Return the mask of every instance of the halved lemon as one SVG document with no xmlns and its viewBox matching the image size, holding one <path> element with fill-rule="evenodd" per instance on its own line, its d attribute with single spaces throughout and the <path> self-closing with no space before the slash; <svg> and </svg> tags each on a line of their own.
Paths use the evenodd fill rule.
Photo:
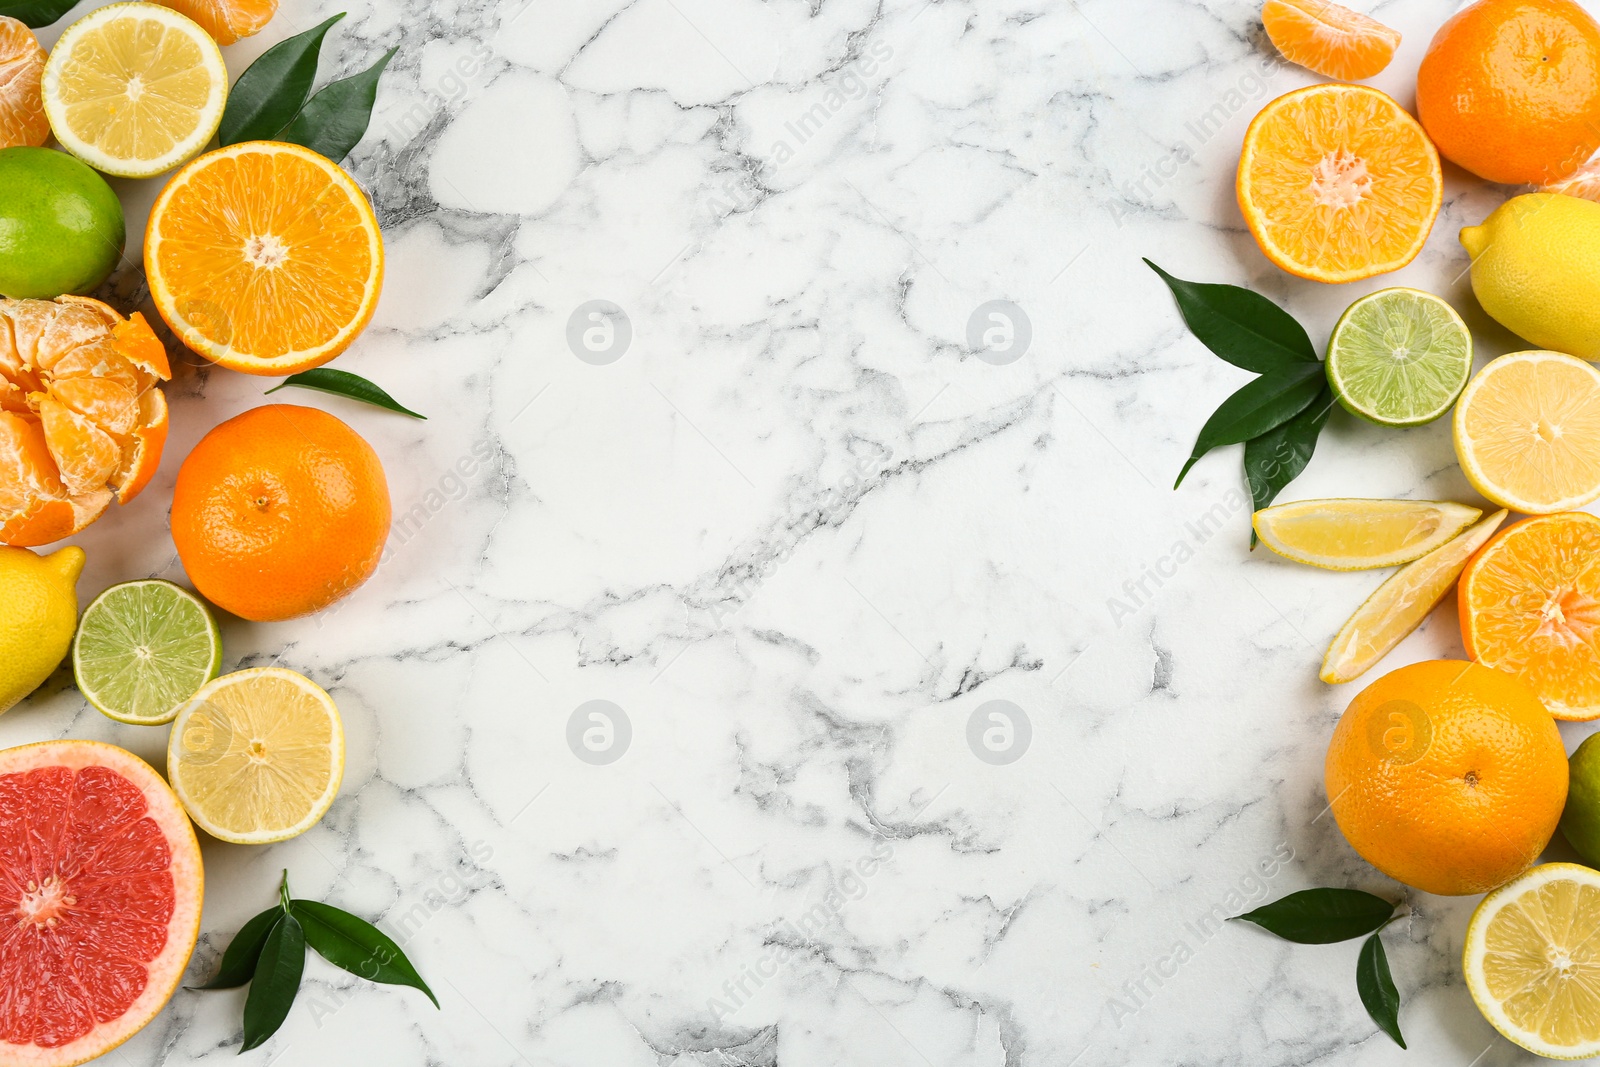
<svg viewBox="0 0 1600 1067">
<path fill-rule="evenodd" d="M 1254 513 L 1255 532 L 1271 551 L 1297 562 L 1332 570 L 1357 570 L 1394 566 L 1414 560 L 1441 546 L 1482 515 L 1479 509 L 1449 502 L 1372 499 L 1320 499 L 1283 504 Z"/>
<path fill-rule="evenodd" d="M 1406 565 L 1383 583 L 1344 624 L 1327 651 L 1319 676 L 1325 683 L 1338 684 L 1355 680 L 1375 665 L 1418 626 L 1447 594 L 1471 558 L 1508 516 L 1508 511 L 1500 510 L 1424 556 Z"/>
<path fill-rule="evenodd" d="M 152 3 L 130 2 L 99 8 L 67 28 L 50 54 L 43 77 L 44 107 L 54 134 L 65 149 L 99 171 L 116 176 L 142 178 L 166 172 L 198 154 L 218 129 L 228 97 L 229 77 L 217 44 L 199 25 L 180 13 Z"/>
<path fill-rule="evenodd" d="M 193 822 L 219 840 L 242 844 L 272 843 L 299 835 L 317 823 L 331 806 L 343 777 L 344 739 L 340 716 L 331 697 L 307 677 L 283 668 L 253 668 L 220 677 L 201 688 L 178 712 L 169 738 L 167 777 Z"/>
<path fill-rule="evenodd" d="M 1463 953 L 1463 971 L 1473 999 L 1488 1022 L 1512 1042 L 1543 1057 L 1578 1060 L 1600 1054 L 1600 872 L 1571 862 L 1539 865 L 1484 898 L 1469 923 Z"/>
<path fill-rule="evenodd" d="M 1453 422 L 1455 448 L 1462 469 L 1476 490 L 1500 506 L 1528 514 L 1543 514 L 1576 509 L 1600 497 L 1600 370 L 1590 363 L 1565 354 L 1547 351 L 1528 351 L 1501 356 L 1487 364 L 1467 386 L 1456 406 Z"/>
<path fill-rule="evenodd" d="M 372 318 L 382 285 L 385 256 L 380 228 L 363 191 L 343 169 L 320 154 L 295 144 L 256 141 L 233 145 L 207 153 L 175 174 L 153 204 L 146 231 L 144 262 L 152 298 L 165 321 L 189 349 L 229 369 L 263 375 L 288 375 L 322 365 L 347 349 Z"/>
</svg>

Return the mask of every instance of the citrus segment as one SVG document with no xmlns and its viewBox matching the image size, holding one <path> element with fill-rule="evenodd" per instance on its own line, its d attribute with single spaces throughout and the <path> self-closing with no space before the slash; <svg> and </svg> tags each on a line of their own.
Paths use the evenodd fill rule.
<svg viewBox="0 0 1600 1067">
<path fill-rule="evenodd" d="M 1255 513 L 1253 525 L 1263 544 L 1277 554 L 1298 562 L 1333 570 L 1355 570 L 1394 566 L 1414 560 L 1443 545 L 1482 515 L 1478 509 L 1450 502 L 1364 499 L 1322 499 L 1278 505 Z"/>
<path fill-rule="evenodd" d="M 114 4 L 92 12 L 65 30 L 46 64 L 44 102 L 52 129 L 63 147 L 99 171 L 123 177 L 148 177 L 172 169 L 197 154 L 217 130 L 224 110 L 230 80 L 217 44 L 191 19 L 160 5 L 139 2 Z"/>
<path fill-rule="evenodd" d="M 159 463 L 168 423 L 166 402 L 157 384 L 170 375 L 163 347 L 138 312 L 126 320 L 107 305 L 85 297 L 63 297 L 53 301 L 0 299 L 0 542 L 25 546 L 44 544 L 76 533 L 102 514 L 114 497 L 123 503 L 130 502 L 147 483 Z"/>
<path fill-rule="evenodd" d="M 1526 519 L 1498 533 L 1472 560 L 1461 578 L 1459 607 L 1463 642 L 1469 656 L 1519 676 L 1538 694 L 1553 717 L 1584 721 L 1600 717 L 1600 519 L 1580 511 Z"/>
<path fill-rule="evenodd" d="M 1350 81 L 1372 78 L 1388 66 L 1401 42 L 1402 35 L 1374 19 L 1328 0 L 1267 0 L 1262 9 L 1263 24 L 1270 39 L 1287 60 L 1325 76 Z"/>
<path fill-rule="evenodd" d="M 289 143 L 249 142 L 208 153 L 179 172 L 161 193 L 151 211 L 146 235 L 145 264 L 153 298 L 164 319 L 189 348 L 222 366 L 255 374 L 286 375 L 321 365 L 345 350 L 371 319 L 381 286 L 384 260 L 381 233 L 366 197 L 342 168 L 310 150 Z"/>
<path fill-rule="evenodd" d="M 1322 282 L 1348 282 L 1395 270 L 1409 263 L 1422 249 L 1442 202 L 1442 174 L 1437 154 L 1416 121 L 1387 95 L 1367 87 L 1325 84 L 1293 91 L 1269 103 L 1253 120 L 1246 135 L 1237 178 L 1237 196 L 1246 222 L 1268 259 L 1293 274 Z"/>
<path fill-rule="evenodd" d="M 1549 863 L 1534 868 L 1480 901 L 1469 924 L 1463 951 L 1463 971 L 1473 999 L 1485 1018 L 1507 1039 L 1541 1056 L 1558 1059 L 1584 1059 L 1600 1053 L 1600 906 L 1600 872 L 1572 863 Z"/>
<path fill-rule="evenodd" d="M 1403 427 L 1426 424 L 1447 412 L 1468 381 L 1474 360 L 1471 333 L 1451 305 L 1431 294 L 1408 288 L 1390 288 L 1359 299 L 1346 310 L 1332 334 L 1325 363 L 1330 384 L 1341 405 L 1355 415 L 1381 425 Z"/>
<path fill-rule="evenodd" d="M 98 1056 L 127 1040 L 157 1014 L 177 987 L 197 939 L 203 892 L 202 858 L 191 826 L 166 783 L 142 760 L 114 746 L 84 741 L 54 741 L 0 751 L 0 981 L 0 1061 L 20 1067 L 66 1067 Z"/>
<path fill-rule="evenodd" d="M 1345 623 L 1326 652 L 1319 677 L 1325 682 L 1336 685 L 1361 677 L 1417 627 L 1449 592 L 1469 560 L 1508 516 L 1502 509 L 1422 557 L 1410 563 L 1386 580 Z"/>
<path fill-rule="evenodd" d="M 201 689 L 178 711 L 169 739 L 168 774 L 174 790 L 197 825 L 220 840 L 243 844 L 268 843 L 294 837 L 312 827 L 332 805 L 343 774 L 344 739 L 338 710 L 326 692 L 302 675 L 280 668 L 254 668 L 218 678 Z"/>
<path fill-rule="evenodd" d="M 50 127 L 44 109 L 42 95 L 42 78 L 47 55 L 31 30 L 18 19 L 0 15 L 0 149 L 21 146 L 41 146 L 49 139 Z"/>
<path fill-rule="evenodd" d="M 196 22 L 220 45 L 228 45 L 257 33 L 272 19 L 278 9 L 278 0 L 157 0 L 161 5 L 178 11 Z"/>
<path fill-rule="evenodd" d="M 1471 380 L 1456 406 L 1453 424 L 1455 449 L 1464 473 L 1476 490 L 1499 505 L 1528 514 L 1542 514 L 1579 508 L 1600 496 L 1600 370 L 1572 356 L 1546 351 L 1507 354 L 1490 362 Z"/>
<path fill-rule="evenodd" d="M 72 647 L 74 675 L 79 690 L 92 705 L 112 719 L 133 725 L 157 725 L 172 721 L 181 705 L 221 671 L 222 646 L 217 625 L 203 601 L 172 583 L 153 579 L 120 583 L 101 593 L 84 611 Z"/>
<path fill-rule="evenodd" d="M 1564 178 L 1543 185 L 1540 191 L 1573 196 L 1593 201 L 1600 202 L 1600 156 L 1588 161 Z"/>
</svg>

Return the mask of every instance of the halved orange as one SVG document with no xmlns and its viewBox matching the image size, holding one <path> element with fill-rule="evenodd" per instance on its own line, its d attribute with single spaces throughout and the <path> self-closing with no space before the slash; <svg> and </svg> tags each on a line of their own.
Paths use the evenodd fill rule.
<svg viewBox="0 0 1600 1067">
<path fill-rule="evenodd" d="M 152 297 L 160 314 L 188 348 L 227 368 L 260 375 L 288 375 L 324 364 L 345 350 L 372 319 L 381 287 L 385 255 L 379 225 L 364 194 L 344 169 L 303 146 L 276 142 L 249 142 L 215 150 L 189 163 L 175 175 L 153 204 L 147 228 L 143 257 Z"/>
<path fill-rule="evenodd" d="M 1581 512 L 1565 512 L 1526 519 L 1499 532 L 1469 563 L 1459 583 L 1459 606 L 1463 644 L 1468 654 L 1478 661 L 1521 677 L 1537 694 L 1554 717 L 1566 720 L 1600 719 L 1600 518 Z"/>
<path fill-rule="evenodd" d="M 219 45 L 228 45 L 257 33 L 274 17 L 279 5 L 277 0 L 155 0 L 161 5 L 180 12 L 199 24 Z"/>
<path fill-rule="evenodd" d="M 1423 247 L 1440 208 L 1443 182 L 1439 156 L 1418 122 L 1390 97 L 1369 87 L 1325 83 L 1293 91 L 1269 103 L 1254 119 L 1246 134 L 1237 177 L 1237 197 L 1246 222 L 1268 259 L 1299 277 L 1330 283 L 1349 282 L 1396 270 L 1412 261 Z"/>
<path fill-rule="evenodd" d="M 15 18 L 0 15 L 0 149 L 22 146 L 41 147 L 51 134 L 43 103 L 42 78 L 47 55 L 28 26 Z"/>
<path fill-rule="evenodd" d="M 1374 77 L 1388 66 L 1402 41 L 1401 33 L 1367 16 L 1327 0 L 1266 0 L 1262 10 L 1262 20 L 1269 39 L 1289 61 L 1322 75 L 1347 81 L 1356 81 Z"/>
</svg>

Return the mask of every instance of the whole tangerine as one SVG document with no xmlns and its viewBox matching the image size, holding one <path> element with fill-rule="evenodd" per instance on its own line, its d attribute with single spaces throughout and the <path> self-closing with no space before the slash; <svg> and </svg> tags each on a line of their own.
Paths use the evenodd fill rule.
<svg viewBox="0 0 1600 1067">
<path fill-rule="evenodd" d="M 1460 895 L 1483 893 L 1505 883 L 1531 866 L 1549 842 L 1561 816 L 1568 791 L 1568 764 L 1560 732 L 1534 692 L 1515 675 L 1472 662 L 1440 660 L 1412 664 L 1383 676 L 1357 695 L 1339 720 L 1326 756 L 1325 783 L 1333 814 L 1345 837 L 1361 856 L 1391 878 L 1433 894 Z"/>
<path fill-rule="evenodd" d="M 1574 0 L 1481 0 L 1452 17 L 1437 32 L 1419 68 L 1416 102 L 1421 122 L 1442 155 L 1482 178 L 1506 184 L 1542 184 L 1566 178 L 1600 149 L 1600 23 Z"/>
<path fill-rule="evenodd" d="M 170 522 L 183 567 L 199 592 L 218 606 L 251 621 L 279 621 L 322 610 L 363 584 L 376 571 L 390 526 L 391 502 L 381 462 L 372 447 L 343 421 L 318 409 L 278 403 L 255 408 L 217 426 L 195 446 L 179 470 Z"/>
</svg>

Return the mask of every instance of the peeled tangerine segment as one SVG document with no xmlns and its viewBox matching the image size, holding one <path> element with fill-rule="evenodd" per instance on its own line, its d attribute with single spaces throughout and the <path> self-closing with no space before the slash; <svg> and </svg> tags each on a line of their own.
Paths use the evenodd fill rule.
<svg viewBox="0 0 1600 1067">
<path fill-rule="evenodd" d="M 1368 87 L 1323 83 L 1291 92 L 1269 103 L 1252 122 L 1246 134 L 1237 181 L 1238 200 L 1246 222 L 1263 251 L 1277 266 L 1301 277 L 1329 283 L 1349 282 L 1396 270 L 1413 260 L 1425 243 L 1442 202 L 1443 179 L 1438 154 L 1417 121 L 1389 96 Z"/>
<path fill-rule="evenodd" d="M 1367 672 L 1419 625 L 1451 589 L 1469 560 L 1503 522 L 1509 513 L 1502 509 L 1426 555 L 1410 563 L 1386 580 L 1346 622 L 1329 647 L 1319 675 L 1324 682 L 1336 684 L 1352 681 Z"/>
<path fill-rule="evenodd" d="M 1263 544 L 1279 555 L 1308 565 L 1337 570 L 1355 570 L 1394 566 L 1417 559 L 1445 543 L 1481 516 L 1481 510 L 1450 502 L 1371 499 L 1322 499 L 1283 504 L 1255 513 L 1254 526 Z"/>
<path fill-rule="evenodd" d="M 1527 519 L 1503 530 L 1474 558 L 1462 578 L 1460 608 L 1463 641 L 1467 653 L 1479 661 L 1521 677 L 1534 690 L 1554 717 L 1566 720 L 1600 719 L 1600 519 L 1580 511 Z"/>
<path fill-rule="evenodd" d="M 42 78 L 46 62 L 46 53 L 29 27 L 14 17 L 0 16 L 0 149 L 23 146 L 40 147 L 48 140 L 50 129 L 43 105 Z"/>
<path fill-rule="evenodd" d="M 1288 60 L 1325 76 L 1350 81 L 1357 81 L 1373 77 L 1385 69 L 1393 58 L 1402 40 L 1401 33 L 1367 16 L 1327 0 L 1266 0 L 1262 10 L 1263 23 L 1270 40 Z"/>
</svg>

